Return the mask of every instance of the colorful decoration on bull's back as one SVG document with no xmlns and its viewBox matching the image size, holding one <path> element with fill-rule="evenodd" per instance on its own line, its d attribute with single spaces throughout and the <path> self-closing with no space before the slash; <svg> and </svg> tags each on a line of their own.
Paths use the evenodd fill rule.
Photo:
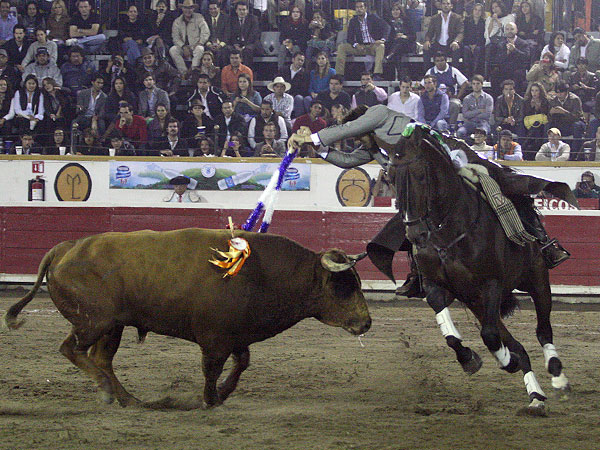
<svg viewBox="0 0 600 450">
<path fill-rule="evenodd" d="M 285 174 L 291 163 L 298 153 L 299 149 L 290 148 L 282 160 L 278 170 L 274 172 L 266 188 L 259 198 L 257 205 L 244 224 L 241 228 L 246 231 L 252 231 L 256 224 L 263 210 L 265 210 L 259 232 L 263 233 L 267 232 L 269 226 L 271 221 L 274 210 L 275 202 L 281 189 Z"/>
<path fill-rule="evenodd" d="M 209 260 L 209 262 L 224 269 L 228 269 L 223 278 L 230 276 L 235 276 L 240 270 L 251 252 L 249 244 L 244 238 L 237 237 L 229 240 L 229 251 L 225 252 L 219 251 L 218 249 L 212 248 L 212 250 L 222 259 L 215 259 Z"/>
</svg>

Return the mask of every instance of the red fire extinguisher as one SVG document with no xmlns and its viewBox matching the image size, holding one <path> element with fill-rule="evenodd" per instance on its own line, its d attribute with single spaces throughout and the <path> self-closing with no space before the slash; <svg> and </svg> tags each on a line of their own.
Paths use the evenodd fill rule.
<svg viewBox="0 0 600 450">
<path fill-rule="evenodd" d="M 36 178 L 28 181 L 28 201 L 45 201 L 45 180 L 40 176 L 36 176 Z"/>
</svg>

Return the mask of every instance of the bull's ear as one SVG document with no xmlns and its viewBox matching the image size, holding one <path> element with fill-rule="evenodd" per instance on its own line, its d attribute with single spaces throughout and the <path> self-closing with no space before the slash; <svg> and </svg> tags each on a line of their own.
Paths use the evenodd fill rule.
<svg viewBox="0 0 600 450">
<path fill-rule="evenodd" d="M 343 252 L 339 250 L 334 249 L 330 249 L 325 252 L 321 257 L 321 263 L 323 267 L 327 270 L 331 272 L 341 272 L 349 269 L 353 267 L 358 259 L 351 259 Z"/>
</svg>

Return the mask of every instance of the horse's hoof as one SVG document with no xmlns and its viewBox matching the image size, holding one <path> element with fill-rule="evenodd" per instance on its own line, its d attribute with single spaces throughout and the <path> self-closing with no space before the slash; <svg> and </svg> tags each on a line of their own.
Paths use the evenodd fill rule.
<svg viewBox="0 0 600 450">
<path fill-rule="evenodd" d="M 100 393 L 100 398 L 102 402 L 108 405 L 113 403 L 115 399 L 115 397 L 111 394 L 103 390 L 101 390 Z"/>
<path fill-rule="evenodd" d="M 476 373 L 481 368 L 483 363 L 481 358 L 475 351 L 471 350 L 472 354 L 471 358 L 468 362 L 460 364 L 463 369 L 467 374 L 472 375 Z"/>
<path fill-rule="evenodd" d="M 539 400 L 537 399 L 533 399 L 530 404 L 526 407 L 520 409 L 517 413 L 518 416 L 525 416 L 523 415 L 534 417 L 547 417 L 548 415 L 546 410 L 544 401 Z"/>
<path fill-rule="evenodd" d="M 571 399 L 572 394 L 572 390 L 570 384 L 567 384 L 567 385 L 561 388 L 555 388 L 554 391 L 554 397 L 561 401 L 567 401 Z"/>
</svg>

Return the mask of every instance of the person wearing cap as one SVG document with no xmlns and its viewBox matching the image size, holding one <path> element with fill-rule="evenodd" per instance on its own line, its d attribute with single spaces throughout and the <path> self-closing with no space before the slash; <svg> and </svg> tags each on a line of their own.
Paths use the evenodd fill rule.
<svg viewBox="0 0 600 450">
<path fill-rule="evenodd" d="M 550 128 L 547 134 L 548 138 L 548 142 L 544 143 L 536 154 L 534 159 L 537 161 L 568 161 L 570 154 L 570 145 L 560 140 L 562 136 L 560 130 L 556 128 Z"/>
<path fill-rule="evenodd" d="M 493 111 L 494 105 L 492 96 L 483 91 L 483 86 L 484 78 L 480 75 L 474 75 L 471 80 L 471 84 L 473 92 L 465 97 L 462 104 L 462 112 L 464 119 L 464 123 L 457 131 L 457 136 L 461 138 L 465 138 L 473 132 L 475 128 L 484 129 L 488 134 L 491 130 L 490 122 Z"/>
<path fill-rule="evenodd" d="M 201 57 L 204 52 L 204 47 L 210 36 L 210 30 L 203 16 L 195 11 L 197 7 L 193 0 L 185 0 L 179 5 L 182 10 L 182 14 L 174 20 L 172 27 L 172 32 L 173 46 L 169 49 L 169 53 L 182 77 L 186 78 L 190 74 L 192 69 L 199 66 L 201 62 Z M 185 58 L 192 58 L 191 66 L 189 70 L 186 65 Z"/>
<path fill-rule="evenodd" d="M 487 134 L 486 130 L 480 128 L 476 128 L 473 132 L 473 138 L 474 144 L 470 146 L 477 154 L 483 158 L 494 160 L 494 154 L 493 147 L 486 143 Z"/>
<path fill-rule="evenodd" d="M 513 134 L 508 130 L 502 130 L 499 134 L 499 144 L 494 145 L 493 149 L 494 153 L 494 159 L 501 160 L 522 161 L 523 159 L 522 150 L 520 144 L 519 144 L 513 140 Z"/>
<path fill-rule="evenodd" d="M 282 77 L 278 76 L 267 86 L 272 93 L 268 95 L 264 98 L 272 103 L 274 111 L 280 115 L 285 119 L 289 129 L 291 129 L 291 116 L 294 105 L 294 100 L 292 96 L 286 92 L 291 89 L 291 84 L 284 80 Z"/>
<path fill-rule="evenodd" d="M 544 88 L 547 94 L 553 97 L 555 90 L 556 83 L 560 80 L 559 72 L 556 69 L 554 62 L 554 56 L 551 52 L 547 52 L 543 55 L 541 60 L 533 65 L 526 74 L 526 79 L 528 82 L 527 90 L 531 89 L 532 84 L 536 82 L 541 84 Z"/>
<path fill-rule="evenodd" d="M 6 50 L 0 47 L 0 78 L 4 78 L 8 80 L 13 88 L 17 87 L 20 84 L 21 76 L 20 72 L 13 65 L 8 62 L 8 54 Z"/>
<path fill-rule="evenodd" d="M 135 76 L 138 86 L 142 86 L 145 78 L 147 74 L 153 74 L 156 86 L 172 95 L 178 91 L 182 80 L 179 71 L 172 66 L 166 59 L 159 60 L 155 55 L 150 48 L 144 46 L 141 50 L 141 57 L 135 65 Z"/>
<path fill-rule="evenodd" d="M 21 64 L 24 68 L 33 61 L 38 49 L 41 48 L 46 48 L 48 52 L 50 59 L 51 63 L 57 64 L 58 52 L 58 47 L 56 42 L 52 41 L 47 38 L 46 30 L 42 28 L 37 28 L 35 31 L 36 40 L 32 42 L 27 51 L 25 58 L 22 60 Z"/>
<path fill-rule="evenodd" d="M 569 58 L 569 70 L 573 71 L 576 70 L 577 62 L 580 57 L 585 57 L 588 61 L 588 69 L 593 72 L 600 71 L 600 39 L 589 36 L 582 28 L 578 27 L 573 30 L 573 36 L 575 39 L 575 44 L 572 46 Z"/>
<path fill-rule="evenodd" d="M 556 96 L 549 100 L 550 111 L 549 124 L 549 128 L 558 128 L 561 132 L 561 136 L 572 136 L 573 140 L 571 143 L 571 159 L 576 160 L 579 156 L 579 151 L 582 143 L 580 140 L 584 135 L 587 126 L 583 120 L 583 113 L 581 99 L 576 95 L 570 91 L 570 87 L 567 82 L 561 81 L 556 85 Z"/>
<path fill-rule="evenodd" d="M 45 78 L 53 78 L 59 87 L 63 85 L 63 80 L 61 72 L 55 63 L 51 63 L 49 53 L 47 47 L 39 47 L 36 52 L 35 61 L 27 66 L 24 71 L 22 77 L 23 81 L 28 75 L 32 74 L 35 75 L 38 80 L 42 80 Z"/>
<path fill-rule="evenodd" d="M 169 185 L 173 186 L 174 189 L 173 192 L 166 196 L 163 200 L 165 202 L 183 203 L 198 202 L 201 200 L 196 193 L 187 189 L 188 185 L 191 180 L 186 176 L 180 175 L 169 180 Z"/>
<path fill-rule="evenodd" d="M 65 42 L 67 46 L 77 46 L 81 47 L 90 54 L 96 54 L 106 40 L 106 36 L 100 32 L 100 25 L 101 23 L 99 15 L 92 11 L 90 0 L 79 0 L 77 3 L 77 11 L 73 14 L 69 26 L 69 39 Z"/>
<path fill-rule="evenodd" d="M 595 182 L 595 178 L 594 174 L 590 171 L 585 171 L 581 176 L 581 181 L 576 183 L 576 188 L 572 191 L 576 198 L 600 198 L 600 187 Z"/>
</svg>

